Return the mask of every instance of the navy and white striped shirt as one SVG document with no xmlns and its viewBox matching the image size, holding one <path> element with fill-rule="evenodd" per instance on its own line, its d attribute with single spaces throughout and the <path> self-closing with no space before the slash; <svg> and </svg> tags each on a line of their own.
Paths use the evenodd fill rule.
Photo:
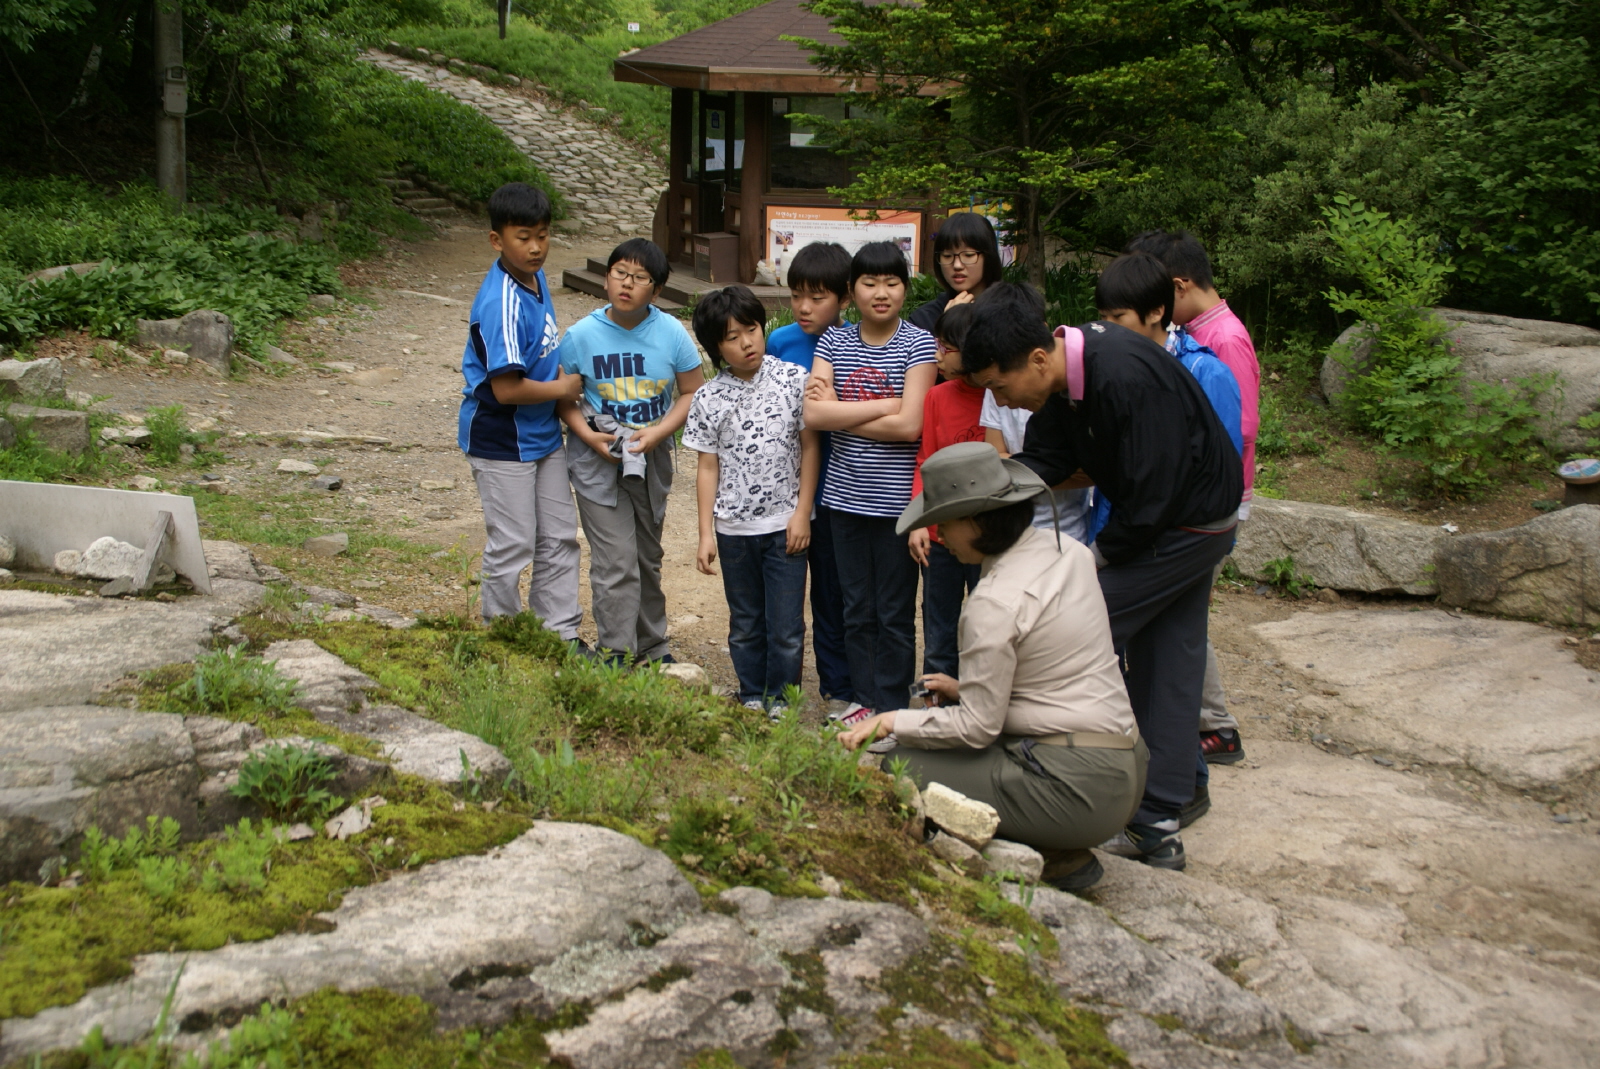
<svg viewBox="0 0 1600 1069">
<path fill-rule="evenodd" d="M 832 432 L 832 451 L 820 501 L 824 506 L 859 515 L 898 518 L 910 500 L 919 442 L 881 442 L 845 431 Z M 903 396 L 905 376 L 909 368 L 937 362 L 934 336 L 902 319 L 895 333 L 883 347 L 863 343 L 858 324 L 845 324 L 828 329 L 817 345 L 815 358 L 827 360 L 833 368 L 834 391 L 840 401 L 861 401 Z"/>
</svg>

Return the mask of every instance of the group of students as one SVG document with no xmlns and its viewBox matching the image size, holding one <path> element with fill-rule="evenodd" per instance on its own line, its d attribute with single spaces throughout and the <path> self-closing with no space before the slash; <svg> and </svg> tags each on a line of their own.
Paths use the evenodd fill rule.
<svg viewBox="0 0 1600 1069">
<path fill-rule="evenodd" d="M 544 266 L 551 210 L 542 192 L 512 183 L 490 198 L 491 244 L 500 255 L 473 302 L 459 431 L 482 501 L 488 537 L 482 563 L 483 615 L 520 612 L 519 575 L 532 564 L 529 607 L 564 639 L 579 642 L 577 520 L 590 544 L 592 604 L 600 648 L 581 652 L 625 664 L 668 661 L 661 534 L 674 468 L 674 436 L 697 455 L 698 569 L 721 574 L 730 614 L 729 649 L 743 703 L 777 717 L 804 664 L 804 606 L 809 579 L 813 655 L 822 693 L 851 741 L 887 750 L 900 740 L 860 732 L 921 695 L 929 707 L 954 694 L 963 663 L 962 607 L 990 565 L 978 551 L 946 547 L 937 525 L 906 530 L 904 518 L 924 501 L 923 468 L 988 442 L 991 460 L 1012 456 L 1049 488 L 1026 506 L 1032 525 L 1092 550 L 1102 598 L 1079 608 L 1108 622 L 1149 767 L 1140 769 L 1140 805 L 1108 848 L 1171 869 L 1185 863 L 1177 828 L 1206 810 L 1205 762 L 1239 760 L 1243 746 L 1225 705 L 1205 629 L 1205 601 L 1237 521 L 1249 514 L 1259 373 L 1248 333 L 1215 291 L 1204 247 L 1186 232 L 1143 234 L 1103 270 L 1096 293 L 1100 322 L 1051 330 L 1036 291 L 1002 282 L 1000 251 L 990 223 L 977 213 L 952 215 L 933 240 L 940 295 L 903 317 L 910 273 L 902 251 L 885 241 L 848 251 L 820 242 L 800 249 L 787 271 L 794 322 L 765 335 L 766 308 L 746 286 L 729 286 L 700 297 L 691 328 L 717 372 L 708 383 L 687 330 L 651 304 L 670 272 L 665 255 L 649 240 L 626 240 L 610 254 L 605 284 L 609 303 L 559 335 Z M 916 671 L 917 580 L 922 579 L 923 665 Z"/>
</svg>

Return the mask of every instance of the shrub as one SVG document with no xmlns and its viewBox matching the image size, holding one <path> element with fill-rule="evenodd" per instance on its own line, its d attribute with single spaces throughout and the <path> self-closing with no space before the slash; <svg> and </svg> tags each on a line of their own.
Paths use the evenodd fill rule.
<svg viewBox="0 0 1600 1069">
<path fill-rule="evenodd" d="M 576 736 L 589 739 L 602 735 L 679 744 L 702 754 L 714 747 L 723 728 L 729 725 L 729 715 L 717 708 L 725 703 L 687 690 L 678 683 L 653 671 L 635 671 L 619 666 L 573 659 L 561 669 L 552 687 L 567 713 Z"/>
<path fill-rule="evenodd" d="M 787 879 L 775 856 L 770 836 L 758 830 L 752 816 L 726 802 L 696 797 L 681 799 L 674 805 L 663 851 L 686 868 L 697 870 L 725 883 L 780 888 Z"/>
<path fill-rule="evenodd" d="M 171 696 L 193 711 L 236 719 L 251 715 L 277 716 L 289 712 L 294 706 L 296 683 L 280 675 L 274 666 L 256 658 L 247 657 L 240 648 L 228 648 L 203 654 L 196 659 L 192 677 L 172 689 Z"/>
<path fill-rule="evenodd" d="M 1333 354 L 1351 373 L 1337 406 L 1351 426 L 1376 436 L 1384 450 L 1418 463 L 1420 490 L 1433 493 L 1474 494 L 1489 488 L 1507 462 L 1529 459 L 1540 414 L 1534 400 L 1555 384 L 1553 377 L 1520 378 L 1513 387 L 1475 383 L 1464 397 L 1459 371 L 1461 362 L 1444 341 L 1449 327 L 1430 310 L 1442 296 L 1453 265 L 1435 249 L 1437 243 L 1409 219 L 1395 219 L 1341 194 L 1325 212 L 1333 261 L 1364 288 L 1348 292 L 1330 288 L 1327 294 L 1334 310 L 1358 315 L 1372 344 L 1370 357 L 1359 367 L 1349 346 L 1337 348 Z"/>
<path fill-rule="evenodd" d="M 257 803 L 271 818 L 288 821 L 318 820 L 343 801 L 326 790 L 323 785 L 333 780 L 336 774 L 331 762 L 325 757 L 307 749 L 291 745 L 265 746 L 249 755 L 240 767 L 237 782 L 228 789 L 231 795 Z"/>
<path fill-rule="evenodd" d="M 530 611 L 517 614 L 496 617 L 490 622 L 489 633 L 491 638 L 505 643 L 529 655 L 552 661 L 564 661 L 571 650 L 571 644 L 544 626 L 544 622 Z"/>
</svg>

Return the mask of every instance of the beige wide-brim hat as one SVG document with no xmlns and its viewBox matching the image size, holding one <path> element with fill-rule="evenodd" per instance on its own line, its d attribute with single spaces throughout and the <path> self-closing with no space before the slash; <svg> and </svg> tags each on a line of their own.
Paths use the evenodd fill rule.
<svg viewBox="0 0 1600 1069">
<path fill-rule="evenodd" d="M 923 492 L 912 500 L 897 521 L 896 534 L 996 509 L 1030 499 L 1048 490 L 1047 484 L 1024 464 L 1008 459 L 1002 459 L 993 447 L 983 442 L 964 442 L 945 447 L 928 457 L 921 469 Z"/>
</svg>

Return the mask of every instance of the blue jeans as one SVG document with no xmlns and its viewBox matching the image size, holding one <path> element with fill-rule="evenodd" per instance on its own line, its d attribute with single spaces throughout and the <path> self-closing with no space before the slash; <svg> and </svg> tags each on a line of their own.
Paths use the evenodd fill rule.
<svg viewBox="0 0 1600 1069">
<path fill-rule="evenodd" d="M 971 591 L 980 578 L 981 566 L 963 564 L 942 543 L 930 540 L 927 566 L 922 569 L 923 591 L 924 674 L 937 672 L 959 679 L 959 656 L 958 623 L 965 595 Z"/>
<path fill-rule="evenodd" d="M 896 517 L 875 517 L 834 510 L 832 516 L 836 563 L 843 601 L 843 616 L 851 678 L 856 701 L 872 709 L 887 711 L 907 708 L 915 670 L 915 626 L 918 567 L 908 552 L 906 536 L 895 534 Z"/>
<path fill-rule="evenodd" d="M 729 650 L 739 684 L 739 701 L 769 701 L 779 698 L 787 685 L 800 683 L 804 638 L 803 615 L 807 567 L 806 554 L 787 555 L 785 530 L 759 535 L 716 535 L 730 617 Z"/>
<path fill-rule="evenodd" d="M 824 698 L 852 702 L 856 700 L 851 681 L 844 634 L 843 603 L 835 560 L 832 529 L 833 510 L 818 505 L 811 527 L 812 538 L 809 550 L 810 570 L 810 600 L 813 633 L 812 644 L 821 693 Z"/>
</svg>

